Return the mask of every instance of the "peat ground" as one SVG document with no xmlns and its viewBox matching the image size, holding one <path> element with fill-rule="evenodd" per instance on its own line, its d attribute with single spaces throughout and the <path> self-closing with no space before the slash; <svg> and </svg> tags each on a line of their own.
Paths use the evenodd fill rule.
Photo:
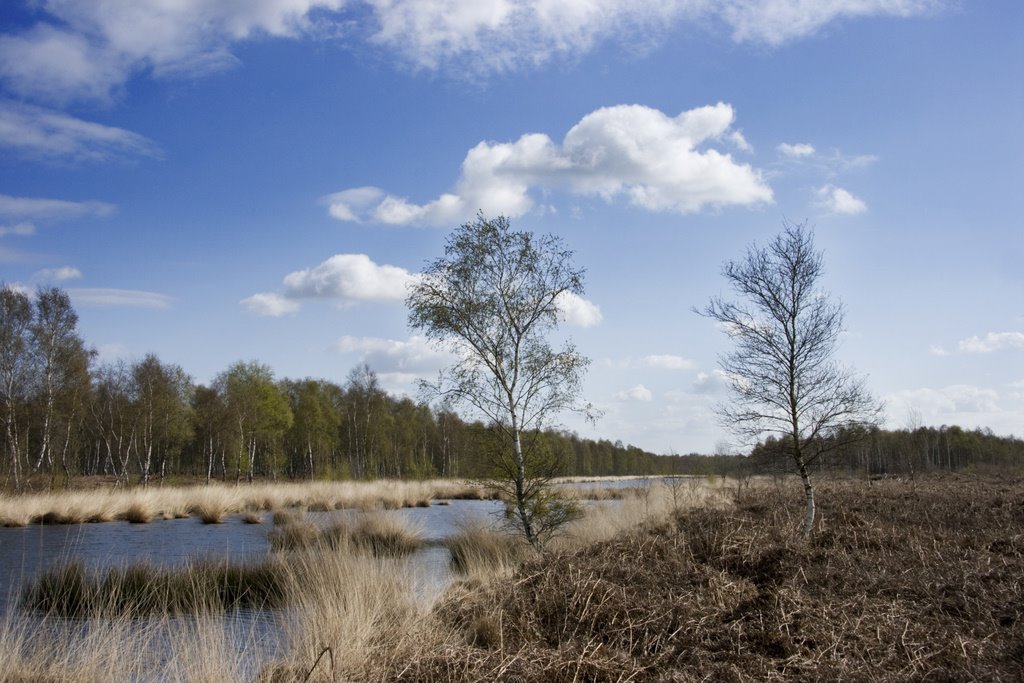
<svg viewBox="0 0 1024 683">
<path fill-rule="evenodd" d="M 808 542 L 797 537 L 802 511 L 802 492 L 794 482 L 777 487 L 769 483 L 741 491 L 734 507 L 684 510 L 599 544 L 529 560 L 508 580 L 454 586 L 434 614 L 460 637 L 380 674 L 381 680 L 632 681 L 821 681 L 1020 681 L 1024 675 L 1024 482 L 962 477 L 909 481 L 848 481 L 818 485 L 819 519 Z"/>
</svg>

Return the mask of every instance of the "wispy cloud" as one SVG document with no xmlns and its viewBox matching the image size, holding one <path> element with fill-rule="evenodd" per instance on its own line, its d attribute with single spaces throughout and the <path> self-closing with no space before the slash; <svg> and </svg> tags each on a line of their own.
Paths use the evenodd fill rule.
<svg viewBox="0 0 1024 683">
<path fill-rule="evenodd" d="M 693 213 L 709 207 L 771 203 L 772 191 L 761 172 L 708 145 L 729 140 L 736 114 L 730 105 L 721 103 L 685 111 L 674 117 L 642 105 L 623 105 L 601 108 L 583 117 L 557 145 L 544 133 L 529 133 L 510 143 L 481 142 L 467 153 L 454 190 L 422 205 L 372 187 L 352 188 L 326 197 L 330 215 L 341 220 L 356 220 L 398 225 L 411 224 L 447 226 L 472 217 L 478 212 L 519 217 L 536 206 L 531 190 L 566 189 L 574 195 L 599 197 L 610 202 L 623 197 L 631 204 L 650 211 Z"/>
<path fill-rule="evenodd" d="M 672 370 L 688 370 L 696 367 L 696 363 L 689 359 L 677 355 L 667 354 L 646 355 L 641 361 L 640 364 L 645 367 Z"/>
<path fill-rule="evenodd" d="M 172 297 L 162 294 L 147 291 L 105 288 L 69 288 L 67 292 L 76 305 L 88 305 L 104 307 L 122 307 L 156 309 L 165 309 L 170 307 L 174 301 Z"/>
<path fill-rule="evenodd" d="M 96 201 L 89 201 L 81 202 L 44 198 L 15 197 L 10 195 L 0 194 L 0 218 L 15 220 L 27 219 L 32 220 L 55 220 L 88 217 L 103 217 L 112 215 L 116 210 L 115 206 L 108 203 Z"/>
<path fill-rule="evenodd" d="M 32 280 L 36 282 L 54 283 L 58 283 L 81 278 L 82 274 L 79 269 L 71 266 L 63 266 L 65 267 L 43 269 L 33 274 Z"/>
<path fill-rule="evenodd" d="M 46 18 L 23 30 L 0 35 L 0 80 L 18 96 L 59 103 L 75 100 L 112 101 L 132 76 L 194 77 L 230 68 L 240 63 L 231 50 L 240 42 L 268 36 L 277 38 L 330 37 L 356 49 L 376 49 L 415 69 L 441 72 L 462 78 L 533 69 L 555 60 L 574 61 L 602 44 L 613 43 L 630 52 L 668 40 L 680 26 L 691 25 L 716 31 L 723 27 L 733 40 L 774 46 L 809 36 L 838 21 L 879 16 L 906 17 L 924 14 L 950 3 L 946 0 L 722 0 L 589 0 L 585 2 L 552 2 L 548 0 L 261 0 L 257 2 L 169 2 L 154 0 L 112 3 L 101 0 L 40 0 Z"/>
<path fill-rule="evenodd" d="M 122 129 L 86 121 L 55 111 L 25 104 L 0 100 L 0 148 L 34 157 L 77 161 L 82 160 L 94 161 L 137 156 L 157 157 L 161 154 L 156 144 L 141 135 Z"/>
<path fill-rule="evenodd" d="M 798 143 L 792 144 L 786 143 L 782 143 L 777 146 L 777 150 L 784 156 L 792 158 L 799 158 L 811 156 L 815 154 L 815 149 L 812 145 L 805 143 Z"/>
<path fill-rule="evenodd" d="M 30 236 L 36 233 L 35 225 L 26 221 L 11 225 L 0 225 L 0 238 L 8 235 L 23 236 Z"/>
<path fill-rule="evenodd" d="M 958 344 L 958 350 L 965 353 L 991 353 L 1009 350 L 1024 350 L 1024 332 L 1004 332 L 998 333 L 990 332 L 983 337 L 975 336 L 962 340 Z"/>
<path fill-rule="evenodd" d="M 628 389 L 621 391 L 616 394 L 616 399 L 620 401 L 635 401 L 650 402 L 653 398 L 652 392 L 641 383 Z"/>
</svg>

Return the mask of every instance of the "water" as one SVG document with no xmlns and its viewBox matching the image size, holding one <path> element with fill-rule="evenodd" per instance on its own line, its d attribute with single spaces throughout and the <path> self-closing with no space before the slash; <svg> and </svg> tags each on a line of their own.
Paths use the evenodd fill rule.
<svg viewBox="0 0 1024 683">
<path fill-rule="evenodd" d="M 265 514 L 263 524 L 245 524 L 239 516 L 228 516 L 222 524 L 204 524 L 197 518 L 157 520 L 147 524 L 133 524 L 121 521 L 94 524 L 44 525 L 0 529 L 0 616 L 16 605 L 22 587 L 45 572 L 74 561 L 80 562 L 87 570 L 96 571 L 143 561 L 156 566 L 179 566 L 199 557 L 240 562 L 265 557 L 269 552 L 267 535 L 271 528 L 269 514 Z M 460 521 L 468 517 L 488 517 L 500 509 L 500 503 L 495 501 L 453 500 L 450 504 L 390 511 L 384 514 L 400 516 L 422 529 L 424 541 L 433 542 L 414 556 L 415 564 L 422 569 L 424 590 L 443 588 L 449 579 L 447 550 L 436 544 L 456 531 Z M 325 525 L 338 516 L 353 513 L 343 512 L 308 513 L 309 518 Z"/>
<path fill-rule="evenodd" d="M 197 518 L 157 520 L 147 524 L 132 524 L 121 521 L 94 524 L 46 525 L 0 529 L 0 619 L 29 620 L 32 629 L 40 628 L 72 638 L 81 637 L 94 625 L 78 620 L 51 619 L 41 624 L 38 616 L 18 609 L 22 588 L 43 573 L 71 562 L 79 562 L 90 572 L 144 561 L 154 566 L 180 566 L 199 557 L 240 562 L 265 558 L 270 552 L 267 536 L 272 528 L 269 512 L 264 514 L 262 524 L 246 524 L 240 516 L 228 516 L 222 524 L 204 524 Z M 451 580 L 449 551 L 439 543 L 458 530 L 459 524 L 471 518 L 493 518 L 503 507 L 498 501 L 453 500 L 449 504 L 389 511 L 382 513 L 401 517 L 420 530 L 426 545 L 409 558 L 415 588 L 420 595 L 431 597 L 439 595 Z M 228 641 L 234 643 L 249 679 L 283 647 L 281 620 L 289 617 L 279 610 L 238 609 L 225 614 L 220 625 Z M 166 643 L 169 657 L 175 629 L 192 629 L 187 615 L 151 625 L 167 632 L 156 640 Z M 355 515 L 353 511 L 309 512 L 308 518 L 324 526 L 344 515 Z"/>
</svg>

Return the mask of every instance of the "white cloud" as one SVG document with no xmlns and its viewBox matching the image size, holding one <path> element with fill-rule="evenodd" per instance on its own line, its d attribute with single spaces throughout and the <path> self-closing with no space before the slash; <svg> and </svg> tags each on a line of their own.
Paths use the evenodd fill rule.
<svg viewBox="0 0 1024 683">
<path fill-rule="evenodd" d="M 842 19 L 881 16 L 907 17 L 927 13 L 941 7 L 945 3 L 940 0 L 817 0 L 813 3 L 802 0 L 725 0 L 721 5 L 721 18 L 732 28 L 734 40 L 738 42 L 751 41 L 775 45 L 813 34 L 829 23 Z"/>
<path fill-rule="evenodd" d="M 45 282 L 61 282 L 82 277 L 81 271 L 77 268 L 69 266 L 45 269 L 36 272 L 32 277 L 32 281 Z"/>
<path fill-rule="evenodd" d="M 949 352 L 941 345 L 934 344 L 929 346 L 929 353 L 934 356 L 941 357 L 948 356 Z"/>
<path fill-rule="evenodd" d="M 422 205 L 367 187 L 348 189 L 325 198 L 332 216 L 345 220 L 363 220 L 389 224 L 449 225 L 468 219 L 479 212 L 517 217 L 536 206 L 530 189 L 548 190 L 563 188 L 576 195 L 600 197 L 609 202 L 623 196 L 632 204 L 650 211 L 689 213 L 712 207 L 772 202 L 772 192 L 761 172 L 707 145 L 727 139 L 736 115 L 730 105 L 721 103 L 685 111 L 674 118 L 642 105 L 623 105 L 601 108 L 583 117 L 557 145 L 545 134 L 529 133 L 510 143 L 481 142 L 467 153 L 454 191 Z"/>
<path fill-rule="evenodd" d="M 729 377 L 725 372 L 719 369 L 715 369 L 711 373 L 699 372 L 692 386 L 692 392 L 699 395 L 718 394 L 728 390 L 730 386 Z"/>
<path fill-rule="evenodd" d="M 777 148 L 780 153 L 787 157 L 798 158 L 811 156 L 815 154 L 815 149 L 812 145 L 805 143 L 787 144 L 789 143 L 780 143 Z"/>
<path fill-rule="evenodd" d="M 100 217 L 109 216 L 115 212 L 115 207 L 109 203 L 94 201 L 78 202 L 53 199 L 17 197 L 0 194 L 0 216 L 14 220 L 23 219 L 68 219 L 92 216 Z"/>
<path fill-rule="evenodd" d="M 640 384 L 616 394 L 616 399 L 622 401 L 637 401 L 650 402 L 653 398 L 652 392 L 642 384 Z"/>
<path fill-rule="evenodd" d="M 48 109 L 7 101 L 0 101 L 0 147 L 39 157 L 78 160 L 101 160 L 133 155 L 159 156 L 159 151 L 154 143 L 142 136 L 123 129 L 85 121 Z"/>
<path fill-rule="evenodd" d="M 284 278 L 285 295 L 291 298 L 317 298 L 337 300 L 341 303 L 404 301 L 409 286 L 418 278 L 403 268 L 389 265 L 377 265 L 366 254 L 338 254 L 326 260 L 318 266 L 291 273 Z"/>
<path fill-rule="evenodd" d="M 416 379 L 431 377 L 443 368 L 455 362 L 455 356 L 434 346 L 423 336 L 415 335 L 406 340 L 395 340 L 382 338 L 342 336 L 335 346 L 335 350 L 341 353 L 360 355 L 360 362 L 366 363 L 383 377 L 387 376 L 393 385 L 410 384 Z"/>
<path fill-rule="evenodd" d="M 261 35 L 292 37 L 315 29 L 310 14 L 315 9 L 338 10 L 345 0 L 261 0 L 254 2 L 208 2 L 204 0 L 169 2 L 162 0 L 124 0 L 116 3 L 105 0 L 44 0 L 41 7 L 54 18 L 53 23 L 40 23 L 21 33 L 0 36 L 0 77 L 15 93 L 55 101 L 78 99 L 106 100 L 134 74 L 149 72 L 157 76 L 203 74 L 237 64 L 237 59 L 228 51 L 232 43 Z"/>
<path fill-rule="evenodd" d="M 820 203 L 829 211 L 836 214 L 853 215 L 863 213 L 868 209 L 865 202 L 845 189 L 829 184 L 818 189 L 817 193 Z"/>
<path fill-rule="evenodd" d="M 677 355 L 665 354 L 651 355 L 645 356 L 640 363 L 645 367 L 673 370 L 681 370 L 694 369 L 695 363 L 691 360 Z"/>
<path fill-rule="evenodd" d="M 239 301 L 250 313 L 261 316 L 278 317 L 297 312 L 300 308 L 300 304 L 279 294 L 273 293 L 258 293 Z"/>
<path fill-rule="evenodd" d="M 992 413 L 999 410 L 999 393 L 992 389 L 968 385 L 952 385 L 940 389 L 924 388 L 895 392 L 883 397 L 890 415 L 906 415 L 911 408 L 920 411 L 928 423 L 941 422 L 955 423 L 957 414 L 980 413 Z"/>
<path fill-rule="evenodd" d="M 776 45 L 819 32 L 822 27 L 842 19 L 877 16 L 910 17 L 945 5 L 946 0 L 703 0 L 333 0 L 255 0 L 248 2 L 210 2 L 206 0 L 39 0 L 47 19 L 17 33 L 0 34 L 0 79 L 18 96 L 58 101 L 85 100 L 109 101 L 134 76 L 199 76 L 239 64 L 231 49 L 235 43 L 260 37 L 339 37 L 354 47 L 372 44 L 417 69 L 448 72 L 463 77 L 532 69 L 556 59 L 573 60 L 610 40 L 633 54 L 659 43 L 685 22 L 714 30 L 723 25 L 735 41 Z"/>
<path fill-rule="evenodd" d="M 875 16 L 908 16 L 924 13 L 939 5 L 939 0 L 818 0 L 812 3 L 798 0 L 575 0 L 370 0 L 379 28 L 373 40 L 398 52 L 416 68 L 435 70 L 447 67 L 478 72 L 504 72 L 537 66 L 558 57 L 572 58 L 590 51 L 596 44 L 610 39 L 630 47 L 658 42 L 673 27 L 685 22 L 706 26 L 726 25 L 736 42 L 748 41 L 776 45 L 815 33 L 824 26 L 839 19 Z"/>
<path fill-rule="evenodd" d="M 395 302 L 404 301 L 408 288 L 419 276 L 397 266 L 375 264 L 366 254 L 338 254 L 313 267 L 293 272 L 284 276 L 284 293 L 259 293 L 245 299 L 241 302 L 249 311 L 259 315 L 278 316 L 298 311 L 302 299 L 319 299 L 335 301 L 341 308 L 364 302 Z"/>
<path fill-rule="evenodd" d="M 556 304 L 560 311 L 563 318 L 568 324 L 584 328 L 595 326 L 603 320 L 603 316 L 598 306 L 590 301 L 572 292 L 565 291 L 558 297 Z"/>
<path fill-rule="evenodd" d="M 4 226 L 5 225 L 0 225 L 0 237 L 3 237 L 7 235 L 28 236 L 35 234 L 35 225 L 29 222 L 21 222 L 16 224 Z"/>
<path fill-rule="evenodd" d="M 965 353 L 990 353 L 999 351 L 1024 349 L 1024 332 L 1012 332 L 994 333 L 990 332 L 983 337 L 973 336 L 958 343 L 958 350 Z"/>
<path fill-rule="evenodd" d="M 127 307 L 157 309 L 164 309 L 169 307 L 175 299 L 163 294 L 144 291 L 106 288 L 74 288 L 66 290 L 77 306 L 81 304 L 111 307 Z"/>
</svg>

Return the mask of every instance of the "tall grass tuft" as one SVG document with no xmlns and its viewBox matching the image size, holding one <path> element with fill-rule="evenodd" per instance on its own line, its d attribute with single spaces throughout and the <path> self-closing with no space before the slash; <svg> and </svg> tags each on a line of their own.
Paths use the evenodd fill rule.
<svg viewBox="0 0 1024 683">
<path fill-rule="evenodd" d="M 110 569 L 103 573 L 86 571 L 80 563 L 73 563 L 43 574 L 26 588 L 22 597 L 22 606 L 45 615 L 80 618 L 88 616 L 113 618 L 160 614 L 196 614 L 245 607 L 263 608 L 283 605 L 286 597 L 287 573 L 283 563 L 272 558 L 258 562 L 234 563 L 205 560 L 194 562 L 183 567 L 157 568 L 144 562 Z"/>
<path fill-rule="evenodd" d="M 530 552 L 530 548 L 519 536 L 488 526 L 477 520 L 460 522 L 458 531 L 445 539 L 442 543 L 451 553 L 451 565 L 454 570 L 471 578 L 488 580 L 496 576 L 508 576 Z"/>
</svg>

